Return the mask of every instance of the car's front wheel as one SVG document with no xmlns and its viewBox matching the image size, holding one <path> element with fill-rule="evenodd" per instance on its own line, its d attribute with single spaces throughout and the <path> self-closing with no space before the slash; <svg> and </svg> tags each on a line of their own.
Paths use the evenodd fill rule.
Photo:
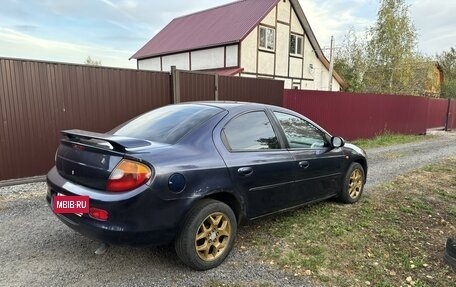
<svg viewBox="0 0 456 287">
<path fill-rule="evenodd" d="M 353 203 L 357 202 L 360 198 L 362 194 L 364 188 L 365 178 L 365 173 L 363 168 L 361 164 L 355 162 L 351 164 L 346 174 L 343 187 L 339 196 L 340 201 L 347 203 Z"/>
<path fill-rule="evenodd" d="M 221 264 L 230 252 L 234 244 L 237 228 L 236 218 L 231 208 L 223 202 L 209 199 L 204 199 L 196 204 L 189 212 L 184 221 L 175 241 L 175 249 L 178 256 L 184 263 L 193 268 L 199 270 L 205 270 L 213 268 Z"/>
</svg>

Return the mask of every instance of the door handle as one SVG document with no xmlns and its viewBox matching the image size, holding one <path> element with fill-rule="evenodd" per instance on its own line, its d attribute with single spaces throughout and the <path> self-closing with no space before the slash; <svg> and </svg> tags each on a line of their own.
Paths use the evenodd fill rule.
<svg viewBox="0 0 456 287">
<path fill-rule="evenodd" d="M 309 162 L 307 161 L 301 161 L 298 163 L 300 168 L 304 168 L 305 169 L 309 167 Z"/>
<path fill-rule="evenodd" d="M 238 169 L 238 173 L 242 176 L 250 176 L 253 172 L 253 168 L 249 167 L 242 167 Z"/>
</svg>

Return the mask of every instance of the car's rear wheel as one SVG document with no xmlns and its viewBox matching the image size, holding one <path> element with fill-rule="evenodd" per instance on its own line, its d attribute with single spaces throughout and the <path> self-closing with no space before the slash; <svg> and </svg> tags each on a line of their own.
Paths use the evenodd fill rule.
<svg viewBox="0 0 456 287">
<path fill-rule="evenodd" d="M 175 241 L 175 249 L 178 256 L 184 263 L 193 268 L 199 270 L 205 270 L 213 268 L 221 264 L 230 252 L 234 243 L 237 230 L 237 224 L 235 215 L 231 208 L 223 202 L 209 199 L 204 199 L 196 204 L 189 212 L 184 221 Z"/>
<path fill-rule="evenodd" d="M 347 203 L 353 203 L 357 202 L 360 198 L 362 194 L 364 188 L 365 178 L 365 173 L 363 167 L 358 163 L 352 163 L 347 171 L 345 178 L 343 187 L 338 197 L 342 202 Z"/>
</svg>

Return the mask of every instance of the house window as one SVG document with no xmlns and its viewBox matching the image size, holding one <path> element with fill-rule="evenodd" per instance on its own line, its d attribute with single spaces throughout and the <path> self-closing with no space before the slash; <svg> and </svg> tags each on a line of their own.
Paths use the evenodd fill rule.
<svg viewBox="0 0 456 287">
<path fill-rule="evenodd" d="M 260 26 L 259 29 L 259 47 L 266 50 L 270 51 L 274 51 L 275 49 L 275 29 L 273 28 L 266 27 Z"/>
<path fill-rule="evenodd" d="M 293 55 L 302 56 L 303 44 L 303 37 L 298 35 L 292 34 L 290 36 L 290 54 Z"/>
</svg>

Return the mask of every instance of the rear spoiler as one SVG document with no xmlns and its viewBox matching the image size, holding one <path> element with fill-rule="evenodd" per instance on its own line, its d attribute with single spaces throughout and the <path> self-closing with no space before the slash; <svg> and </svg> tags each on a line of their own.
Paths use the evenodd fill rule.
<svg viewBox="0 0 456 287">
<path fill-rule="evenodd" d="M 62 138 L 62 142 L 82 144 L 88 146 L 87 143 L 83 143 L 79 140 L 97 140 L 109 143 L 114 151 L 121 152 L 125 152 L 131 149 L 142 148 L 152 146 L 152 142 L 145 140 L 133 138 L 112 135 L 110 134 L 92 132 L 81 130 L 65 130 L 61 132 L 64 138 Z M 91 145 L 90 145 L 92 147 L 96 147 Z"/>
</svg>

